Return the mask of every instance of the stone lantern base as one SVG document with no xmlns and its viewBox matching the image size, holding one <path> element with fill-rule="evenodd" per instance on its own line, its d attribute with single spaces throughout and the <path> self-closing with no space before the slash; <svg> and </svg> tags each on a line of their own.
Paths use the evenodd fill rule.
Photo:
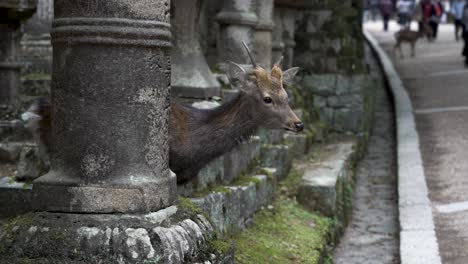
<svg viewBox="0 0 468 264">
<path fill-rule="evenodd" d="M 218 261 L 216 256 L 210 253 L 209 242 L 213 235 L 213 228 L 204 216 L 192 211 L 178 209 L 175 205 L 153 213 L 135 215 L 123 214 L 119 215 L 109 214 L 70 214 L 38 212 L 22 215 L 12 220 L 0 229 L 0 237 L 2 242 L 0 246 L 0 253 L 5 263 L 27 263 L 32 260 L 36 263 L 161 263 L 204 262 L 205 260 Z"/>
</svg>

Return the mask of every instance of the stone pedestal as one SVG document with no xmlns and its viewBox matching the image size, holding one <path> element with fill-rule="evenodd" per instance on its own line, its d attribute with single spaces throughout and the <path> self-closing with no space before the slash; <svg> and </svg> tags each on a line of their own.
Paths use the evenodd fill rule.
<svg viewBox="0 0 468 264">
<path fill-rule="evenodd" d="M 169 1 L 161 0 L 150 1 L 140 0 L 77 1 L 73 0 L 55 0 L 55 18 L 51 34 L 54 51 L 51 99 L 51 171 L 34 182 L 33 192 L 35 210 L 84 213 L 110 213 L 115 212 L 130 213 L 154 211 L 172 205 L 176 197 L 176 179 L 168 169 L 168 134 L 171 37 L 169 11 Z"/>
<path fill-rule="evenodd" d="M 10 1 L 2 0 L 0 2 L 0 117 L 13 108 L 17 102 L 17 93 L 19 85 L 19 76 L 21 67 L 18 61 L 18 52 L 20 36 L 21 35 L 19 29 L 21 21 L 28 19 L 34 13 L 36 6 L 36 2 L 33 0 L 8 0 Z"/>
<path fill-rule="evenodd" d="M 274 25 L 273 22 L 273 0 L 263 0 L 257 1 L 256 12 L 258 19 L 258 23 L 255 29 L 255 54 L 256 62 L 263 66 L 267 69 L 269 69 L 271 65 L 272 41 L 272 33 Z"/>
<path fill-rule="evenodd" d="M 272 61 L 273 63 L 277 61 L 283 54 L 285 46 L 284 42 L 283 41 L 283 26 L 281 18 L 281 9 L 276 7 L 274 9 L 274 24 L 275 26 L 273 31 L 273 35 L 272 56 Z"/>
<path fill-rule="evenodd" d="M 224 62 L 228 60 L 243 64 L 249 64 L 251 63 L 246 50 L 241 42 L 244 41 L 251 50 L 254 50 L 254 30 L 258 20 L 255 11 L 255 0 L 223 0 L 223 6 L 221 12 L 217 15 L 217 19 L 220 25 L 218 48 L 218 58 L 220 62 Z"/>
<path fill-rule="evenodd" d="M 213 76 L 208 66 L 199 43 L 198 37 L 198 20 L 200 13 L 201 0 L 188 1 L 182 0 L 173 0 L 172 3 L 174 8 L 173 12 L 174 16 L 171 20 L 174 43 L 174 47 L 171 54 L 172 63 L 171 92 L 173 96 L 196 98 L 208 98 L 214 96 L 219 96 L 219 91 L 220 85 Z"/>
</svg>

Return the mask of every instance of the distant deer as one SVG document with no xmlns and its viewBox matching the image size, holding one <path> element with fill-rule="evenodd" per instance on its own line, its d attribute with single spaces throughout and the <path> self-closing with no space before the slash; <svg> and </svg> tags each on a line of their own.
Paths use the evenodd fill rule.
<svg viewBox="0 0 468 264">
<path fill-rule="evenodd" d="M 420 31 L 414 31 L 407 28 L 402 29 L 395 33 L 396 45 L 395 43 L 394 50 L 398 49 L 400 53 L 400 57 L 403 58 L 403 53 L 401 48 L 401 44 L 402 42 L 406 42 L 410 43 L 411 47 L 411 56 L 414 57 L 415 55 L 415 45 L 418 39 L 427 36 L 429 42 L 432 38 L 432 29 L 426 23 L 422 23 L 422 30 Z"/>
<path fill-rule="evenodd" d="M 288 96 L 283 87 L 283 82 L 289 82 L 297 73 L 300 68 L 294 67 L 283 72 L 280 67 L 281 58 L 273 67 L 270 72 L 256 64 L 247 46 L 243 43 L 253 64 L 253 69 L 249 67 L 244 67 L 233 62 L 227 63 L 226 73 L 232 84 L 240 89 L 238 95 L 233 99 L 214 109 L 198 109 L 172 100 L 169 128 L 170 138 L 170 154 L 169 161 L 171 170 L 176 173 L 178 182 L 182 183 L 196 177 L 201 168 L 217 157 L 228 152 L 250 137 L 261 127 L 271 129 L 282 129 L 295 132 L 303 131 L 304 126 L 289 106 Z M 33 106 L 23 115 L 35 116 L 48 116 L 50 105 L 42 103 L 38 108 Z M 43 119 L 44 122 L 39 122 L 42 134 L 48 133 L 50 126 L 50 119 Z M 48 138 L 48 134 L 42 136 L 39 138 Z M 39 117 L 33 120 L 41 120 Z"/>
</svg>

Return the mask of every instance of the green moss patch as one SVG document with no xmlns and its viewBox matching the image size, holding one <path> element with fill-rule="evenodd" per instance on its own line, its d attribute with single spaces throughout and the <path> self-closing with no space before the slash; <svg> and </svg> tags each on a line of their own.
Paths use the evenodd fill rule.
<svg viewBox="0 0 468 264">
<path fill-rule="evenodd" d="M 255 217 L 252 228 L 238 234 L 234 237 L 236 248 L 235 257 L 236 263 L 318 263 L 326 249 L 333 224 L 331 220 L 309 212 L 298 205 L 293 199 L 285 198 L 279 198 L 273 205 L 274 210 L 261 210 Z"/>
<path fill-rule="evenodd" d="M 21 76 L 22 79 L 27 80 L 51 80 L 51 76 L 50 74 L 40 73 L 30 73 L 32 74 L 28 74 Z"/>
</svg>

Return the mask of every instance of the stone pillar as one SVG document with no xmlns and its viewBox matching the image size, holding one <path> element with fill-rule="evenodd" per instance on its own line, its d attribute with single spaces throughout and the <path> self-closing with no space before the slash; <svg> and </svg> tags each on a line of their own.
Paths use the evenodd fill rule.
<svg viewBox="0 0 468 264">
<path fill-rule="evenodd" d="M 285 46 L 284 42 L 283 41 L 283 26 L 281 18 L 281 9 L 276 6 L 275 5 L 274 12 L 274 26 L 273 35 L 272 56 L 272 63 L 276 62 L 283 54 Z"/>
<path fill-rule="evenodd" d="M 201 0 L 185 1 L 187 0 L 172 0 L 174 10 L 173 11 L 174 16 L 171 20 L 173 36 L 174 36 L 174 47 L 171 54 L 172 63 L 171 92 L 173 96 L 196 98 L 208 98 L 214 96 L 218 96 L 220 85 L 213 76 L 206 61 L 201 49 L 198 37 L 198 21 L 200 13 Z"/>
<path fill-rule="evenodd" d="M 176 178 L 170 174 L 168 166 L 168 133 L 171 39 L 169 9 L 169 0 L 91 0 L 85 1 L 55 0 L 55 16 L 51 37 L 54 50 L 51 99 L 51 171 L 34 182 L 33 192 L 36 210 L 85 213 L 108 213 L 115 212 L 130 213 L 154 211 L 172 205 L 176 197 Z"/>
<path fill-rule="evenodd" d="M 0 116 L 3 116 L 6 112 L 11 110 L 17 104 L 17 93 L 19 85 L 20 65 L 18 61 L 18 52 L 20 36 L 21 35 L 19 29 L 21 21 L 28 19 L 34 13 L 36 6 L 36 2 L 33 0 L 7 0 L 0 0 L 0 14 L 2 14 L 0 18 Z"/>
<path fill-rule="evenodd" d="M 283 7 L 285 8 L 281 8 L 281 18 L 283 33 L 282 33 L 284 45 L 284 50 L 283 54 L 284 58 L 283 62 L 283 66 L 285 69 L 293 67 L 294 48 L 296 44 L 294 39 L 295 27 L 296 12 L 295 8 Z"/>
<path fill-rule="evenodd" d="M 24 26 L 24 34 L 21 40 L 21 59 L 23 64 L 23 68 L 22 70 L 23 74 L 51 74 L 52 69 L 52 48 L 50 40 L 50 34 L 53 17 L 53 0 L 38 0 L 37 10 L 30 20 L 27 21 Z"/>
<path fill-rule="evenodd" d="M 241 41 L 245 41 L 248 46 L 251 50 L 254 50 L 254 28 L 257 24 L 257 16 L 255 12 L 255 0 L 223 0 L 223 6 L 220 13 L 217 15 L 217 19 L 220 24 L 219 40 L 218 45 L 218 57 L 221 63 L 230 60 L 238 63 L 247 64 L 251 63 L 247 53 Z"/>
<path fill-rule="evenodd" d="M 266 68 L 270 68 L 271 64 L 272 44 L 272 33 L 274 25 L 273 22 L 273 0 L 261 0 L 257 2 L 256 9 L 256 13 L 258 17 L 258 23 L 255 28 L 255 54 L 256 62 L 262 65 Z"/>
</svg>

